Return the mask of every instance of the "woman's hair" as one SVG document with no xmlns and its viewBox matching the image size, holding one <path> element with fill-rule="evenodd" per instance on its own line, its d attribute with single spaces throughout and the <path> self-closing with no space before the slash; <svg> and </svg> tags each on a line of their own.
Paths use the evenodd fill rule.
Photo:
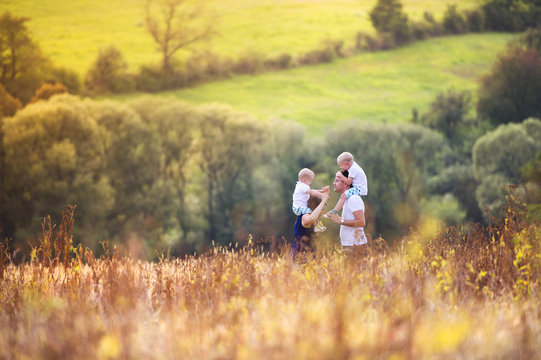
<svg viewBox="0 0 541 360">
<path fill-rule="evenodd" d="M 307 205 L 312 211 L 316 209 L 319 204 L 321 203 L 322 199 L 318 197 L 314 196 L 310 196 L 309 200 L 308 201 Z"/>
</svg>

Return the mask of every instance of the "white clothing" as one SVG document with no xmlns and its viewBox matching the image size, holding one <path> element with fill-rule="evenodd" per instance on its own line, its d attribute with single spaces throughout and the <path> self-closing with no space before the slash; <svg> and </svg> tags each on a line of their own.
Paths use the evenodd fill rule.
<svg viewBox="0 0 541 360">
<path fill-rule="evenodd" d="M 353 178 L 352 187 L 356 187 L 359 188 L 360 194 L 360 195 L 364 196 L 367 195 L 368 190 L 367 185 L 367 178 L 365 173 L 363 169 L 355 162 L 353 162 L 353 163 L 348 171 L 349 173 L 348 177 Z"/>
<path fill-rule="evenodd" d="M 308 201 L 310 196 L 307 192 L 311 188 L 306 184 L 298 180 L 293 194 L 293 207 L 298 208 L 303 208 L 307 207 Z"/>
<path fill-rule="evenodd" d="M 366 244 L 367 242 L 363 227 L 354 227 L 342 225 L 341 224 L 340 229 L 341 246 L 349 246 Z M 344 220 L 355 220 L 353 213 L 360 210 L 364 211 L 365 208 L 364 203 L 359 195 L 353 195 L 345 201 L 342 212 L 342 216 Z"/>
</svg>

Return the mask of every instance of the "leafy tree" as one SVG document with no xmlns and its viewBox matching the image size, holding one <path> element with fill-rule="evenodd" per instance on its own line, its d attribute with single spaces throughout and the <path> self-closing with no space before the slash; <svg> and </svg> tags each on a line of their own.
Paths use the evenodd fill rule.
<svg viewBox="0 0 541 360">
<path fill-rule="evenodd" d="M 455 163 L 442 169 L 434 176 L 428 178 L 428 188 L 430 193 L 443 195 L 448 194 L 452 194 L 455 199 L 460 203 L 461 207 L 465 211 L 466 219 L 476 222 L 483 221 L 482 213 L 476 199 L 476 192 L 478 183 L 474 176 L 472 165 L 467 163 Z"/>
<path fill-rule="evenodd" d="M 265 136 L 263 127 L 253 118 L 245 114 L 235 112 L 227 107 L 215 105 L 201 107 L 198 127 L 200 135 L 196 144 L 196 148 L 206 196 L 206 216 L 208 224 L 207 240 L 225 242 L 233 239 L 235 231 L 240 229 L 249 224 L 254 213 L 252 180 L 254 168 L 258 163 Z"/>
<path fill-rule="evenodd" d="M 377 5 L 370 11 L 370 18 L 373 25 L 379 34 L 383 34 L 388 33 L 392 34 L 397 43 L 403 43 L 408 41 L 410 37 L 410 32 L 407 15 L 403 12 L 401 0 L 378 0 Z"/>
<path fill-rule="evenodd" d="M 518 42 L 517 40 L 518 45 L 522 45 L 526 48 L 538 50 L 536 51 L 541 55 L 541 26 L 534 28 L 529 28 L 525 34 L 519 37 Z"/>
<path fill-rule="evenodd" d="M 141 116 L 143 121 L 156 136 L 157 145 L 160 149 L 159 165 L 156 174 L 157 178 L 150 190 L 150 213 L 154 214 L 164 229 L 178 235 L 176 239 L 169 238 L 171 247 L 185 250 L 188 245 L 188 235 L 195 229 L 193 211 L 189 209 L 187 204 L 189 167 L 190 160 L 194 155 L 194 135 L 195 123 L 197 116 L 195 108 L 181 102 L 173 102 L 169 100 L 148 98 L 134 101 L 129 105 Z"/>
<path fill-rule="evenodd" d="M 170 74 L 173 70 L 172 63 L 173 57 L 178 51 L 209 37 L 212 32 L 213 19 L 209 16 L 209 12 L 203 7 L 203 2 L 193 2 L 186 0 L 158 0 L 156 7 L 154 1 L 147 0 L 146 13 L 145 21 L 147 29 L 156 43 L 158 48 L 162 55 L 162 63 L 163 71 Z M 159 10 L 154 9 L 158 6 Z"/>
<path fill-rule="evenodd" d="M 539 152 L 534 159 L 530 160 L 522 169 L 524 177 L 529 184 L 529 195 L 528 199 L 530 213 L 531 213 L 538 218 L 541 218 L 541 152 Z"/>
<path fill-rule="evenodd" d="M 67 87 L 60 83 L 49 84 L 51 83 L 45 83 L 37 90 L 35 94 L 30 103 L 36 102 L 40 100 L 47 100 L 54 95 L 59 94 L 66 93 L 68 92 Z"/>
<path fill-rule="evenodd" d="M 541 151 L 541 145 L 538 141 L 541 135 L 541 121 L 536 119 L 529 119 L 521 124 L 514 124 L 502 125 L 478 139 L 473 149 L 473 165 L 475 178 L 480 184 L 477 190 L 477 199 L 481 208 L 488 208 L 493 212 L 497 213 L 505 203 L 503 186 L 511 184 L 521 184 L 524 180 L 521 169 Z"/>
<path fill-rule="evenodd" d="M 466 17 L 458 11 L 456 5 L 448 5 L 447 9 L 444 15 L 443 22 L 443 27 L 447 33 L 456 34 L 464 33 L 468 31 L 468 23 Z"/>
<path fill-rule="evenodd" d="M 123 106 L 111 101 L 106 102 L 90 102 L 86 103 L 88 115 L 95 119 L 102 130 L 100 144 L 104 154 L 102 158 L 103 172 L 109 180 L 110 185 L 114 192 L 114 205 L 108 214 L 108 226 L 111 232 L 122 237 L 130 237 L 130 232 L 141 233 L 155 229 L 154 221 L 144 221 L 154 216 L 149 209 L 148 194 L 154 183 L 158 174 L 160 153 L 159 144 L 157 137 L 134 110 L 127 106 Z"/>
<path fill-rule="evenodd" d="M 64 205 L 69 203 L 78 205 L 78 215 L 85 223 L 97 220 L 112 206 L 111 191 L 107 177 L 101 172 L 103 151 L 100 141 L 100 129 L 95 119 L 88 115 L 84 105 L 76 98 L 59 95 L 48 102 L 39 102 L 28 106 L 19 112 L 12 118 L 5 119 L 2 128 L 4 135 L 5 167 L 3 172 L 5 196 L 9 209 L 1 227 L 5 229 L 10 229 L 15 233 L 7 233 L 6 236 L 15 236 L 21 247 L 29 239 L 33 239 L 40 230 L 40 220 L 49 213 L 54 218 L 58 218 Z"/>
<path fill-rule="evenodd" d="M 5 88 L 0 84 L 0 115 L 9 116 L 13 116 L 18 110 L 22 108 L 22 104 L 19 99 L 15 98 L 9 94 Z"/>
<path fill-rule="evenodd" d="M 120 50 L 113 46 L 108 47 L 100 50 L 97 59 L 91 66 L 85 78 L 85 85 L 92 93 L 113 93 L 133 90 L 134 84 L 127 71 L 128 66 L 124 59 Z"/>
<path fill-rule="evenodd" d="M 487 27 L 492 30 L 501 31 L 522 31 L 529 27 L 539 26 L 541 21 L 541 1 L 537 0 L 486 0 L 482 6 L 482 9 L 485 15 Z"/>
<path fill-rule="evenodd" d="M 478 112 L 480 116 L 489 120 L 495 125 L 513 122 L 520 122 L 529 117 L 541 117 L 541 59 L 539 54 L 536 50 L 517 47 L 510 47 L 507 52 L 501 55 L 494 65 L 490 74 L 482 79 L 478 94 L 479 98 L 478 107 Z"/>
<path fill-rule="evenodd" d="M 427 112 L 418 120 L 421 124 L 440 132 L 448 139 L 455 140 L 459 134 L 459 127 L 470 124 L 474 120 L 466 118 L 471 106 L 471 93 L 468 91 L 458 91 L 451 89 L 446 92 L 440 92 L 431 103 Z"/>
<path fill-rule="evenodd" d="M 26 23 L 29 19 L 27 18 L 14 16 L 7 12 L 0 17 L 0 82 L 10 94 L 20 99 L 25 103 L 29 101 L 37 88 L 40 86 L 49 65 L 47 60 L 42 54 L 40 49 L 31 39 Z"/>
</svg>

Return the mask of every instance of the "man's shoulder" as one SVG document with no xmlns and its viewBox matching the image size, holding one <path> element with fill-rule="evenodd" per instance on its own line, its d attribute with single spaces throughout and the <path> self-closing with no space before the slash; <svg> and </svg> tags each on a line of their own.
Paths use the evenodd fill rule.
<svg viewBox="0 0 541 360">
<path fill-rule="evenodd" d="M 354 194 L 356 195 L 353 195 L 346 200 L 347 206 L 351 209 L 355 211 L 360 210 L 364 210 L 364 203 L 360 195 Z"/>
</svg>

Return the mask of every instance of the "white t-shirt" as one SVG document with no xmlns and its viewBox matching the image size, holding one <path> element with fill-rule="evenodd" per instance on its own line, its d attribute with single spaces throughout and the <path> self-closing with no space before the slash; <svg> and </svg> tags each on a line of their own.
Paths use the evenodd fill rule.
<svg viewBox="0 0 541 360">
<path fill-rule="evenodd" d="M 293 206 L 296 207 L 307 207 L 308 201 L 310 196 L 307 192 L 311 188 L 306 184 L 298 180 L 293 194 Z"/>
<path fill-rule="evenodd" d="M 361 194 L 359 194 L 363 196 L 367 195 L 367 178 L 365 173 L 363 169 L 355 162 L 353 162 L 353 163 L 348 171 L 349 173 L 348 177 L 353 178 L 352 186 L 355 187 L 359 187 Z"/>
<path fill-rule="evenodd" d="M 341 224 L 340 229 L 341 246 L 349 246 L 366 244 L 367 242 L 363 227 L 353 227 L 342 225 Z M 345 203 L 342 212 L 342 216 L 344 220 L 354 220 L 355 218 L 353 212 L 361 210 L 364 212 L 365 207 L 364 203 L 359 195 L 354 195 L 345 201 Z"/>
</svg>

